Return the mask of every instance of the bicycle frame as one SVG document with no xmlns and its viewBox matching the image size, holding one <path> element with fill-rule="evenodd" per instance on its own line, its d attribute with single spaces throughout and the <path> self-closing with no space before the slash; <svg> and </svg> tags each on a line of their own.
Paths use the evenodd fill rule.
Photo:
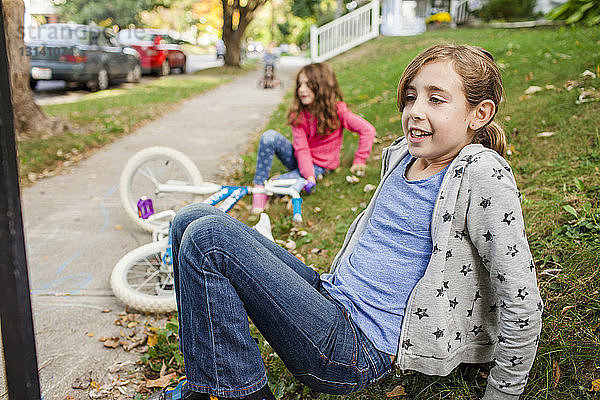
<svg viewBox="0 0 600 400">
<path fill-rule="evenodd" d="M 214 183 L 206 182 L 198 186 L 187 185 L 176 181 L 169 181 L 165 184 L 159 184 L 155 190 L 155 194 L 168 193 L 188 193 L 200 195 L 203 194 L 213 194 L 202 202 L 215 206 L 224 212 L 228 212 L 241 198 L 250 193 L 258 193 L 288 195 L 292 197 L 293 211 L 293 220 L 296 222 L 302 222 L 301 207 L 302 200 L 298 192 L 289 185 L 296 183 L 296 179 L 283 179 L 279 180 L 270 180 L 265 182 L 264 188 L 253 187 L 249 186 L 237 186 L 219 185 Z"/>
</svg>

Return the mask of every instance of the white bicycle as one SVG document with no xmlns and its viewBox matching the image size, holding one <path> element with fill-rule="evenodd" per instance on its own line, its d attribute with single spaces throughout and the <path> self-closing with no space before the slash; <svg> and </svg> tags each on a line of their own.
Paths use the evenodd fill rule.
<svg viewBox="0 0 600 400">
<path fill-rule="evenodd" d="M 246 194 L 259 192 L 271 195 L 275 194 L 291 196 L 293 207 L 293 221 L 302 222 L 301 207 L 302 200 L 299 193 L 292 186 L 299 182 L 295 179 L 270 180 L 265 182 L 264 188 L 257 188 L 246 186 L 226 186 L 203 181 L 200 173 L 193 162 L 181 152 L 167 147 L 150 147 L 139 152 L 132 156 L 123 169 L 120 180 L 120 197 L 127 214 L 141 227 L 152 232 L 152 242 L 132 250 L 119 260 L 111 273 L 111 287 L 116 297 L 129 306 L 140 311 L 161 313 L 175 311 L 176 306 L 173 281 L 171 244 L 169 234 L 170 224 L 177 210 L 187 204 L 201 200 L 202 196 L 210 195 L 204 202 L 227 212 Z M 272 240 L 269 217 L 263 213 L 255 228 L 261 233 Z"/>
</svg>

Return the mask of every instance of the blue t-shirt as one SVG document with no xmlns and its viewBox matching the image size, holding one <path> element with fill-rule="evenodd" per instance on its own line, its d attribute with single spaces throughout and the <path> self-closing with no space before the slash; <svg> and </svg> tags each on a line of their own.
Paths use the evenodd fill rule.
<svg viewBox="0 0 600 400">
<path fill-rule="evenodd" d="M 409 181 L 405 177 L 406 170 L 413 158 L 408 154 L 386 179 L 374 204 L 373 212 L 352 253 L 342 261 L 332 274 L 322 274 L 323 286 L 331 296 L 343 305 L 359 328 L 370 338 L 377 349 L 389 354 L 396 354 L 402 322 L 409 295 L 426 270 L 432 251 L 432 243 L 430 227 L 434 206 L 446 169 L 424 180 Z"/>
</svg>

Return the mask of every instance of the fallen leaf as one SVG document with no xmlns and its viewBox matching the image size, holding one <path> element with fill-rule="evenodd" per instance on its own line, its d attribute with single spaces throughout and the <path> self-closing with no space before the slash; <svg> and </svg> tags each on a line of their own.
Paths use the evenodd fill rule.
<svg viewBox="0 0 600 400">
<path fill-rule="evenodd" d="M 578 97 L 578 98 L 575 103 L 579 105 L 580 104 L 595 101 L 600 101 L 600 91 L 590 90 L 584 90 Z"/>
<path fill-rule="evenodd" d="M 296 243 L 294 241 L 290 240 L 289 240 L 285 243 L 285 247 L 289 250 L 294 250 L 296 247 Z"/>
<path fill-rule="evenodd" d="M 556 388 L 561 377 L 561 370 L 559 366 L 558 361 L 554 360 L 553 363 L 553 376 L 552 380 L 553 384 L 552 383 L 553 388 Z"/>
<path fill-rule="evenodd" d="M 542 132 L 537 134 L 536 136 L 539 137 L 550 137 L 556 134 L 554 133 L 556 132 L 547 131 L 546 132 Z"/>
<path fill-rule="evenodd" d="M 76 399 L 72 396 L 68 395 L 64 397 L 63 400 L 74 400 Z"/>
<path fill-rule="evenodd" d="M 570 309 L 577 307 L 574 305 L 568 305 L 570 306 L 565 306 L 561 311 L 561 315 L 562 315 L 567 311 Z"/>
<path fill-rule="evenodd" d="M 539 92 L 543 90 L 543 88 L 538 86 L 530 86 L 523 92 L 528 95 L 530 95 Z"/>
<path fill-rule="evenodd" d="M 360 180 L 357 176 L 353 175 L 349 175 L 351 176 L 346 176 L 345 178 L 348 183 L 354 184 L 359 182 Z"/>
<path fill-rule="evenodd" d="M 175 379 L 176 375 L 175 371 L 172 373 L 168 374 L 161 377 L 155 380 L 146 380 L 146 386 L 147 388 L 151 388 L 155 387 L 162 388 L 168 385 L 172 379 Z"/>
<path fill-rule="evenodd" d="M 597 379 L 593 381 L 592 380 L 591 387 L 589 390 L 589 391 L 600 392 L 600 379 Z"/>
<path fill-rule="evenodd" d="M 94 335 L 94 333 L 93 332 L 89 332 L 85 334 L 89 337 L 93 337 Z"/>
<path fill-rule="evenodd" d="M 295 254 L 296 258 L 298 258 L 301 262 L 306 263 L 306 261 L 303 255 L 298 253 L 299 254 Z"/>
<path fill-rule="evenodd" d="M 156 345 L 158 341 L 158 338 L 156 334 L 150 334 L 149 336 L 148 334 L 147 345 L 150 347 L 152 347 Z"/>
<path fill-rule="evenodd" d="M 386 393 L 386 396 L 389 397 L 407 396 L 407 394 L 404 387 L 402 385 L 398 385 L 392 389 L 392 391 Z"/>
<path fill-rule="evenodd" d="M 589 77 L 593 79 L 597 78 L 596 77 L 596 74 L 594 72 L 587 70 L 585 70 L 581 75 L 584 77 Z"/>
<path fill-rule="evenodd" d="M 103 308 L 102 313 L 108 313 L 112 311 L 109 309 L 104 309 Z"/>
<path fill-rule="evenodd" d="M 376 186 L 372 184 L 366 184 L 363 189 L 364 192 L 369 192 L 376 189 Z"/>
<path fill-rule="evenodd" d="M 129 365 L 134 365 L 136 364 L 132 361 L 125 361 L 121 362 L 118 362 L 109 367 L 108 371 L 112 374 L 114 374 L 120 371 L 125 367 Z"/>
<path fill-rule="evenodd" d="M 322 211 L 320 207 L 315 207 L 313 210 L 313 212 L 318 213 Z"/>
<path fill-rule="evenodd" d="M 104 347 L 114 348 L 118 347 L 120 343 L 119 338 L 112 338 L 105 341 L 104 342 Z"/>
<path fill-rule="evenodd" d="M 127 324 L 127 328 L 132 328 L 138 325 L 138 322 L 136 321 L 131 321 L 133 322 L 130 322 Z"/>
<path fill-rule="evenodd" d="M 575 88 L 579 86 L 580 82 L 575 80 L 567 80 L 567 81 L 564 86 L 564 88 L 568 91 L 570 91 Z"/>
<path fill-rule="evenodd" d="M 90 385 L 91 380 L 92 382 L 91 374 L 92 376 L 92 371 L 90 371 L 85 374 L 79 377 L 72 383 L 71 387 L 74 389 L 79 389 L 83 390 L 87 389 Z"/>
<path fill-rule="evenodd" d="M 119 224 L 114 226 L 115 230 L 122 230 L 123 228 L 123 226 Z"/>
</svg>

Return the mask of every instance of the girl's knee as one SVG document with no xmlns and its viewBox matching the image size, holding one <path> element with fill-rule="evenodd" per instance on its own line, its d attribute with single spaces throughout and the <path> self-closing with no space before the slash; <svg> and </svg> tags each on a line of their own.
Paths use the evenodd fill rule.
<svg viewBox="0 0 600 400">
<path fill-rule="evenodd" d="M 221 248 L 234 241 L 240 236 L 239 228 L 235 226 L 236 221 L 229 218 L 225 213 L 217 214 L 205 215 L 190 222 L 184 232 L 182 239 L 182 248 L 188 248 L 187 244 L 193 244 L 194 247 L 203 250 L 207 250 L 217 247 Z"/>
<path fill-rule="evenodd" d="M 272 129 L 269 130 L 265 131 L 261 136 L 260 140 L 261 144 L 273 144 L 278 136 L 281 135 L 276 131 Z"/>
<path fill-rule="evenodd" d="M 185 231 L 189 224 L 198 219 L 208 215 L 212 215 L 217 214 L 218 210 L 214 207 L 210 205 L 203 203 L 195 203 L 186 206 L 179 210 L 173 220 L 171 229 L 174 234 L 181 234 Z"/>
</svg>

